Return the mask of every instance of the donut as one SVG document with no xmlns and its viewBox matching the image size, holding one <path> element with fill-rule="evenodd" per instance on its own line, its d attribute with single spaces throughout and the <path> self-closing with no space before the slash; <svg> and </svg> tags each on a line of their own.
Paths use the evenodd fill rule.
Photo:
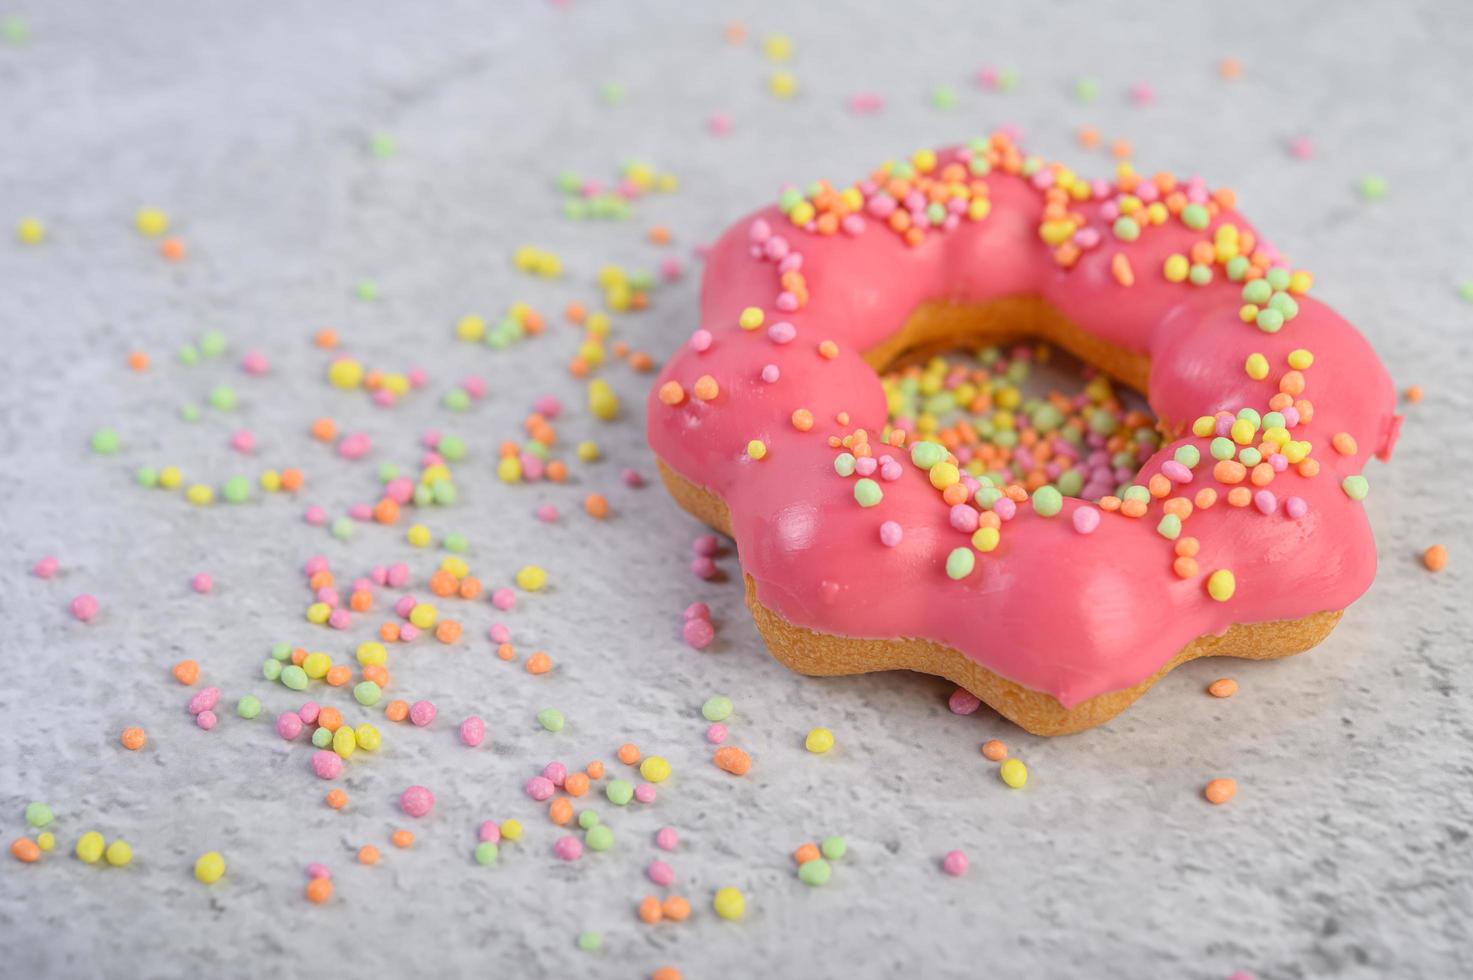
<svg viewBox="0 0 1473 980">
<path fill-rule="evenodd" d="M 1304 651 L 1322 641 L 1375 577 L 1375 544 L 1365 508 L 1367 457 L 1389 458 L 1400 427 L 1392 382 L 1365 338 L 1310 294 L 1312 276 L 1288 263 L 1236 210 L 1233 192 L 1120 163 L 1112 179 L 1087 180 L 1061 164 L 1026 155 L 1006 132 L 887 163 L 853 186 L 795 189 L 729 228 L 706 256 L 698 328 L 664 365 L 647 399 L 647 435 L 668 492 L 691 514 L 735 540 L 750 610 L 772 656 L 804 675 L 835 675 L 902 669 L 943 676 L 1026 730 L 1041 735 L 1076 733 L 1114 717 L 1177 665 L 1205 655 L 1267 660 Z M 1118 484 L 1099 458 L 1110 440 L 1095 430 L 1042 433 L 1032 446 L 1054 464 L 1024 482 L 987 468 L 975 446 L 894 425 L 879 371 L 928 352 L 1044 341 L 1143 396 L 1156 420 L 1138 468 Z"/>
</svg>

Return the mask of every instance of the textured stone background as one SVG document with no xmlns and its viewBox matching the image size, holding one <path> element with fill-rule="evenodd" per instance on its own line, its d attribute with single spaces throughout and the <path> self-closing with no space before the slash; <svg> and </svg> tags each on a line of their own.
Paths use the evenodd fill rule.
<svg viewBox="0 0 1473 980">
<path fill-rule="evenodd" d="M 0 327 L 6 362 L 0 385 L 0 651 L 0 821 L 9 840 L 29 799 L 52 803 L 63 850 L 32 867 L 0 859 L 0 951 L 6 976 L 477 975 L 641 976 L 672 962 L 689 977 L 919 975 L 1189 977 L 1452 976 L 1473 915 L 1473 699 L 1467 606 L 1471 308 L 1454 289 L 1473 275 L 1473 213 L 1467 192 L 1473 17 L 1465 3 L 961 3 L 915 16 L 896 4 L 484 3 L 0 0 L 32 27 L 28 45 L 0 44 Z M 1316 272 L 1318 291 L 1373 339 L 1399 383 L 1425 384 L 1392 466 L 1373 466 L 1371 508 L 1383 561 L 1376 585 L 1314 654 L 1277 664 L 1188 664 L 1117 722 L 1075 738 L 1033 740 L 989 714 L 950 716 L 942 682 L 903 674 L 817 681 L 791 675 L 766 657 L 732 582 L 698 583 L 686 568 L 695 525 L 654 486 L 634 492 L 616 479 L 624 464 L 654 473 L 639 421 L 644 380 L 620 368 L 606 373 L 627 406 L 621 425 L 592 423 L 562 365 L 577 341 L 566 326 L 503 354 L 454 343 L 449 326 L 465 312 L 596 299 L 592 276 L 602 262 L 653 266 L 646 226 L 668 223 L 683 254 L 788 181 L 854 177 L 887 156 L 980 133 L 1016 121 L 1032 148 L 1102 173 L 1108 162 L 1072 146 L 1080 124 L 1133 140 L 1140 162 L 1232 185 L 1261 228 Z M 413 461 L 417 434 L 436 426 L 469 439 L 460 505 L 428 523 L 471 536 L 473 566 L 493 585 L 532 559 L 548 567 L 553 587 L 500 618 L 485 604 L 465 613 L 467 642 L 394 655 L 395 689 L 438 701 L 444 723 L 427 731 L 385 726 L 385 751 L 350 763 L 348 811 L 329 811 L 301 749 L 228 712 L 212 734 L 193 729 L 166 666 L 193 655 L 228 698 L 258 693 L 270 716 L 302 700 L 257 674 L 269 644 L 282 638 L 346 653 L 362 634 L 325 636 L 305 624 L 300 562 L 321 551 L 344 576 L 408 555 L 422 581 L 436 558 L 375 527 L 345 545 L 297 519 L 305 502 L 340 510 L 372 494 L 371 464 L 343 465 L 305 435 L 320 413 L 373 435 L 376 460 Z M 549 855 L 555 831 L 518 788 L 544 761 L 606 758 L 626 738 L 669 756 L 677 772 L 650 808 L 599 808 L 618 834 L 616 850 L 564 866 Z M 544 391 L 570 400 L 562 439 L 599 438 L 608 456 L 568 485 L 505 487 L 490 477 L 496 447 Z M 561 167 L 608 178 L 630 156 L 679 174 L 680 193 L 641 202 L 628 224 L 563 221 L 551 177 Z M 310 478 L 305 494 L 201 511 L 129 482 L 143 464 L 175 463 L 202 480 L 297 462 Z M 375 365 L 429 368 L 431 389 L 388 413 L 321 383 L 325 357 L 306 342 L 324 324 Z M 654 829 L 666 823 L 685 835 L 671 861 L 697 912 L 686 925 L 645 928 L 634 918 Z M 616 336 L 663 353 L 693 326 L 696 276 L 659 292 L 651 313 L 617 318 Z M 404 822 L 392 801 L 412 781 L 439 794 L 415 849 L 362 868 L 351 854 Z M 799 99 L 774 102 L 758 46 L 724 43 L 728 19 L 795 38 Z M 733 737 L 757 762 L 740 782 L 709 766 L 698 705 L 716 691 L 734 697 Z M 794 845 L 834 831 L 852 848 L 825 889 L 800 885 L 787 857 Z M 166 207 L 192 253 L 173 267 L 129 227 L 142 204 Z M 538 679 L 491 657 L 484 633 L 504 617 L 522 649 L 547 648 L 560 666 Z M 477 822 L 514 815 L 529 829 L 492 870 L 469 861 Z M 126 871 L 85 867 L 68 855 L 79 832 L 94 828 L 135 846 Z M 678 641 L 679 610 L 697 598 L 715 608 L 720 642 L 697 654 Z M 548 284 L 513 272 L 509 251 L 524 241 L 558 250 L 568 274 Z M 977 750 L 996 735 L 1032 767 L 1026 791 L 1006 791 Z M 463 418 L 439 408 L 439 393 L 472 368 L 491 379 L 491 396 Z M 209 328 L 233 341 L 230 359 L 186 370 L 168 352 Z M 175 412 L 223 380 L 237 386 L 242 407 L 186 426 Z M 303 865 L 315 859 L 336 869 L 337 897 L 323 908 L 302 901 Z M 746 922 L 717 921 L 709 896 L 727 883 L 748 893 Z M 476 711 L 490 720 L 490 747 L 462 749 L 449 722 Z M 1007 96 L 971 84 L 982 64 L 1017 68 L 1022 85 Z M 230 873 L 208 890 L 189 875 L 194 856 L 219 848 Z M 106 460 L 86 452 L 88 433 L 106 423 L 120 429 L 124 451 Z M 86 627 L 68 617 L 65 602 L 84 589 L 101 597 L 103 615 Z M 1208 808 L 1199 787 L 1222 773 L 1241 781 L 1231 806 Z M 46 219 L 50 241 L 21 249 L 9 231 L 27 213 Z M 608 493 L 616 516 L 597 527 L 576 508 L 590 488 Z M 827 758 L 802 752 L 802 733 L 829 724 L 840 744 Z M 889 99 L 875 118 L 845 113 L 847 95 L 869 88 Z M 257 459 L 244 464 L 224 443 L 242 425 L 261 435 Z M 247 380 L 232 365 L 247 348 L 272 357 L 271 376 Z M 1451 547 L 1452 567 L 1435 578 L 1416 559 L 1435 540 Z M 1390 181 L 1385 201 L 1362 204 L 1354 183 L 1372 172 Z M 937 860 L 955 846 L 971 854 L 969 876 L 944 878 Z M 124 724 L 146 725 L 152 742 L 136 756 L 116 745 Z M 1202 686 L 1227 671 L 1242 685 L 1230 702 L 1208 700 Z M 61 556 L 65 574 L 45 583 L 26 571 L 45 552 Z M 533 714 L 551 704 L 567 712 L 566 731 L 542 733 Z M 153 351 L 156 369 L 139 377 L 122 366 L 131 348 Z M 1124 90 L 1139 79 L 1156 87 L 1155 105 L 1131 107 Z M 1315 140 L 1314 161 L 1291 161 L 1284 146 L 1296 134 Z M 1224 54 L 1243 60 L 1242 80 L 1224 83 L 1213 67 Z M 1102 81 L 1095 105 L 1070 96 L 1080 74 Z M 546 500 L 567 512 L 554 528 L 529 516 Z M 580 929 L 604 931 L 602 953 L 574 947 Z M 926 98 L 937 83 L 960 93 L 950 112 Z M 367 152 L 376 131 L 399 143 L 389 160 Z M 214 595 L 188 592 L 195 570 L 216 576 Z M 735 122 L 724 140 L 703 127 L 716 110 Z M 362 278 L 381 284 L 376 304 L 352 298 Z M 604 81 L 626 86 L 620 107 L 600 100 Z"/>
</svg>

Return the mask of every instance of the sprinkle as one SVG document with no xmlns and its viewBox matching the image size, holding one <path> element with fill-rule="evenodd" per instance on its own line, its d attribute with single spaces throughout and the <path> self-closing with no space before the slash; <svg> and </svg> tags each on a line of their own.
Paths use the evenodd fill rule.
<svg viewBox="0 0 1473 980">
<path fill-rule="evenodd" d="M 1078 533 L 1087 535 L 1092 533 L 1098 528 L 1101 519 L 1099 511 L 1095 507 L 1083 506 L 1074 510 L 1072 516 L 1073 527 Z"/>
<path fill-rule="evenodd" d="M 767 446 L 761 439 L 753 439 L 748 442 L 746 448 L 746 455 L 755 461 L 761 461 L 767 454 Z"/>
<path fill-rule="evenodd" d="M 738 747 L 728 746 L 717 750 L 713 758 L 715 765 L 722 770 L 737 776 L 743 776 L 750 770 L 752 763 L 747 753 Z"/>
<path fill-rule="evenodd" d="M 1269 374 L 1269 364 L 1267 359 L 1263 354 L 1254 352 L 1246 359 L 1245 370 L 1249 377 L 1255 380 L 1263 380 Z"/>
<path fill-rule="evenodd" d="M 565 725 L 565 719 L 562 712 L 554 708 L 545 708 L 538 712 L 536 717 L 538 722 L 545 730 L 555 733 L 561 731 Z"/>
<path fill-rule="evenodd" d="M 950 876 L 957 877 L 964 875 L 969 867 L 969 860 L 961 850 L 952 850 L 945 855 L 942 862 L 942 870 Z"/>
<path fill-rule="evenodd" d="M 1204 788 L 1203 793 L 1208 802 L 1214 805 L 1221 805 L 1230 801 L 1235 795 L 1237 787 L 1235 780 L 1224 777 L 1214 779 L 1208 782 Z"/>
<path fill-rule="evenodd" d="M 831 750 L 835 741 L 832 731 L 826 728 L 819 727 L 810 730 L 805 739 L 805 747 L 810 753 L 822 754 Z"/>
<path fill-rule="evenodd" d="M 1035 511 L 1041 516 L 1052 517 L 1058 514 L 1062 508 L 1062 496 L 1056 487 L 1049 485 L 1044 485 L 1034 492 L 1032 500 Z"/>
<path fill-rule="evenodd" d="M 693 390 L 696 397 L 703 401 L 710 401 L 716 398 L 720 390 L 717 382 L 711 375 L 703 375 L 694 383 Z"/>
<path fill-rule="evenodd" d="M 90 622 L 98 614 L 100 607 L 98 600 L 90 594 L 83 593 L 75 597 L 70 604 L 72 615 L 80 622 Z"/>
<path fill-rule="evenodd" d="M 1446 566 L 1448 561 L 1448 554 L 1445 545 L 1438 544 L 1428 547 L 1423 554 L 1423 561 L 1426 568 L 1431 571 L 1436 572 L 1443 570 Z"/>
<path fill-rule="evenodd" d="M 869 508 L 877 505 L 883 500 L 883 492 L 877 482 L 869 478 L 862 478 L 856 482 L 853 491 L 854 498 L 862 507 Z"/>
<path fill-rule="evenodd" d="M 827 882 L 831 875 L 832 868 L 828 861 L 821 858 L 815 857 L 814 859 L 801 863 L 798 870 L 798 877 L 803 883 L 812 887 L 821 886 Z"/>
<path fill-rule="evenodd" d="M 1233 596 L 1236 586 L 1235 578 L 1232 572 L 1226 569 L 1220 569 L 1212 572 L 1207 581 L 1207 589 L 1211 597 L 1217 601 L 1224 602 L 1228 600 Z"/>
<path fill-rule="evenodd" d="M 745 914 L 745 898 L 736 887 L 727 886 L 718 890 L 713 897 L 713 909 L 719 917 L 728 920 L 740 920 Z"/>
<path fill-rule="evenodd" d="M 892 520 L 882 522 L 879 528 L 879 536 L 883 545 L 887 547 L 897 547 L 903 539 L 903 530 L 900 524 Z"/>
<path fill-rule="evenodd" d="M 738 322 L 743 330 L 752 331 L 758 329 L 763 325 L 765 317 L 761 308 L 755 307 L 746 307 L 739 315 Z"/>
<path fill-rule="evenodd" d="M 1353 475 L 1345 478 L 1342 482 L 1342 489 L 1350 499 L 1360 501 L 1365 499 L 1369 489 L 1368 482 L 1364 476 L 1358 475 Z"/>
<path fill-rule="evenodd" d="M 959 547 L 950 552 L 946 561 L 946 573 L 952 580 L 959 580 L 965 578 L 973 571 L 975 564 L 975 554 L 971 548 Z"/>
<path fill-rule="evenodd" d="M 143 748 L 146 743 L 146 734 L 144 729 L 140 727 L 128 727 L 123 730 L 120 739 L 122 746 L 131 751 L 137 751 Z"/>
<path fill-rule="evenodd" d="M 659 389 L 658 393 L 659 401 L 668 406 L 678 406 L 685 400 L 686 394 L 684 388 L 676 381 L 666 381 Z"/>
<path fill-rule="evenodd" d="M 1007 759 L 1008 751 L 1006 744 L 999 740 L 995 739 L 991 739 L 984 743 L 981 749 L 982 755 L 990 761 L 999 762 Z"/>
<path fill-rule="evenodd" d="M 1230 678 L 1221 678 L 1214 681 L 1207 687 L 1207 691 L 1211 696 L 1221 699 L 1229 698 L 1236 694 L 1238 687 L 1237 682 Z"/>
<path fill-rule="evenodd" d="M 1008 758 L 1002 762 L 999 771 L 1000 777 L 1005 784 L 1014 789 L 1020 789 L 1024 787 L 1028 779 L 1028 771 L 1026 765 L 1020 760 L 1016 758 Z"/>
<path fill-rule="evenodd" d="M 1388 185 L 1385 178 L 1377 175 L 1369 175 L 1360 179 L 1358 186 L 1359 193 L 1363 201 L 1370 202 L 1379 201 L 1386 196 Z"/>
</svg>

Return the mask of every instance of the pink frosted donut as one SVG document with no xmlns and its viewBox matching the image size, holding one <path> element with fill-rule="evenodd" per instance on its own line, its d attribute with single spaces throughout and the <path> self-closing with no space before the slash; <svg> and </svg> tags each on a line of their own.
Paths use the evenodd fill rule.
<svg viewBox="0 0 1473 980">
<path fill-rule="evenodd" d="M 1375 555 L 1361 472 L 1370 454 L 1388 458 L 1400 426 L 1392 383 L 1364 337 L 1308 293 L 1313 279 L 1289 266 L 1235 210 L 1233 193 L 1161 174 L 1146 178 L 1123 166 L 1113 180 L 1086 181 L 1062 165 L 1025 157 L 1006 134 L 884 165 L 854 186 L 785 192 L 781 202 L 739 221 L 712 249 L 705 265 L 699 329 L 666 363 L 648 398 L 647 434 L 669 491 L 687 510 L 735 540 L 755 620 L 774 656 L 803 673 L 825 675 L 903 668 L 945 676 L 1031 732 L 1059 735 L 1112 718 L 1176 664 L 1206 654 L 1271 659 L 1317 644 L 1374 579 Z M 1146 396 L 1164 440 L 1120 492 L 1087 501 L 1061 496 L 1055 486 L 994 485 L 950 446 L 892 428 L 877 371 L 907 352 L 1033 337 L 1061 346 Z M 1079 455 L 1068 446 L 1053 455 L 1055 472 Z"/>
</svg>

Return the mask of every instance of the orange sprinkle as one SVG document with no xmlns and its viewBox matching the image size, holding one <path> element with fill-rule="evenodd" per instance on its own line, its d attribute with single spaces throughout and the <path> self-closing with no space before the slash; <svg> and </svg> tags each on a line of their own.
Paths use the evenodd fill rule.
<svg viewBox="0 0 1473 980">
<path fill-rule="evenodd" d="M 472 599 L 478 596 L 482 590 L 482 582 L 473 576 L 468 576 L 459 583 L 458 593 L 461 598 Z"/>
<path fill-rule="evenodd" d="M 128 727 L 123 730 L 120 741 L 125 748 L 134 751 L 140 750 L 146 743 L 146 734 L 144 729 L 140 727 Z"/>
<path fill-rule="evenodd" d="M 569 823 L 573 817 L 573 806 L 570 800 L 565 797 L 559 797 L 551 802 L 548 807 L 548 816 L 553 823 L 561 826 Z"/>
<path fill-rule="evenodd" d="M 1083 126 L 1077 132 L 1077 139 L 1081 147 L 1086 150 L 1093 150 L 1097 148 L 1101 139 L 1099 131 L 1095 127 L 1087 126 Z"/>
<path fill-rule="evenodd" d="M 160 245 L 160 254 L 165 260 L 173 262 L 182 261 L 185 256 L 185 246 L 181 239 L 171 237 L 163 240 Z"/>
<path fill-rule="evenodd" d="M 650 976 L 650 980 L 683 980 L 683 976 L 677 968 L 668 965 L 664 965 L 656 969 Z"/>
<path fill-rule="evenodd" d="M 1306 458 L 1299 463 L 1296 468 L 1298 473 L 1305 478 L 1311 478 L 1315 476 L 1319 473 L 1320 467 L 1318 460 L 1311 458 Z"/>
<path fill-rule="evenodd" d="M 549 480 L 560 483 L 565 480 L 568 472 L 566 464 L 560 460 L 553 460 L 547 463 L 545 472 Z"/>
<path fill-rule="evenodd" d="M 662 225 L 657 225 L 650 228 L 648 235 L 649 240 L 652 244 L 661 245 L 666 245 L 670 243 L 672 237 L 669 229 Z"/>
<path fill-rule="evenodd" d="M 652 925 L 660 922 L 663 917 L 660 901 L 653 896 L 646 896 L 640 903 L 638 907 L 638 916 L 642 922 Z"/>
<path fill-rule="evenodd" d="M 740 748 L 733 746 L 728 746 L 717 750 L 713 758 L 715 765 L 726 772 L 739 776 L 744 775 L 750 770 L 752 763 L 748 754 Z"/>
<path fill-rule="evenodd" d="M 1252 491 L 1247 487 L 1239 486 L 1231 489 L 1227 495 L 1227 501 L 1230 506 L 1237 507 L 1247 507 L 1252 501 Z"/>
<path fill-rule="evenodd" d="M 322 588 L 334 585 L 334 578 L 332 574 L 329 570 L 323 569 L 314 573 L 309 579 L 309 587 L 315 591 Z"/>
<path fill-rule="evenodd" d="M 200 670 L 197 662 L 191 659 L 185 659 L 174 665 L 172 672 L 175 679 L 181 684 L 187 686 L 193 685 L 198 679 Z"/>
<path fill-rule="evenodd" d="M 814 422 L 814 417 L 811 411 L 803 408 L 799 408 L 792 413 L 791 420 L 794 427 L 800 431 L 806 432 L 812 429 Z"/>
<path fill-rule="evenodd" d="M 585 510 L 591 517 L 601 520 L 607 517 L 609 513 L 609 505 L 607 500 L 602 494 L 594 493 L 586 497 L 583 504 Z"/>
<path fill-rule="evenodd" d="M 1405 392 L 1405 398 L 1408 403 L 1418 403 L 1422 401 L 1424 396 L 1423 388 L 1419 385 L 1410 385 Z"/>
<path fill-rule="evenodd" d="M 829 340 L 823 340 L 818 346 L 818 353 L 823 357 L 827 359 L 833 359 L 837 357 L 839 353 L 839 348 L 836 342 Z"/>
<path fill-rule="evenodd" d="M 1195 558 L 1188 556 L 1179 556 L 1173 560 L 1172 566 L 1174 574 L 1183 579 L 1189 579 L 1198 575 L 1199 567 Z"/>
<path fill-rule="evenodd" d="M 348 802 L 348 797 L 345 791 L 338 788 L 334 788 L 327 793 L 325 799 L 326 804 L 332 809 L 339 810 L 346 806 Z"/>
<path fill-rule="evenodd" d="M 436 639 L 443 644 L 449 644 L 457 642 L 462 637 L 462 625 L 456 620 L 443 620 L 435 628 Z"/>
<path fill-rule="evenodd" d="M 41 853 L 39 846 L 32 839 L 21 837 L 14 840 L 10 847 L 11 854 L 18 860 L 25 863 L 33 863 L 39 860 Z"/>
<path fill-rule="evenodd" d="M 821 853 L 818 847 L 810 841 L 801 845 L 794 851 L 793 856 L 794 861 L 799 865 L 821 858 Z"/>
<path fill-rule="evenodd" d="M 504 661 L 511 661 L 515 656 L 514 647 L 509 643 L 500 643 L 497 649 L 497 656 Z"/>
<path fill-rule="evenodd" d="M 1299 370 L 1290 370 L 1284 374 L 1279 383 L 1279 391 L 1285 393 L 1296 396 L 1303 392 L 1305 385 L 1304 375 Z"/>
<path fill-rule="evenodd" d="M 330 878 L 312 878 L 306 886 L 305 894 L 308 901 L 318 905 L 330 900 L 332 893 L 332 884 Z"/>
<path fill-rule="evenodd" d="M 585 771 L 590 779 L 597 780 L 603 778 L 604 774 L 604 764 L 600 761 L 594 760 L 585 767 Z"/>
<path fill-rule="evenodd" d="M 336 437 L 337 429 L 334 421 L 323 416 L 313 421 L 310 430 L 312 436 L 320 442 L 330 442 Z"/>
<path fill-rule="evenodd" d="M 355 591 L 350 594 L 349 605 L 352 610 L 358 612 L 365 612 L 371 610 L 373 603 L 372 593 L 366 590 L 361 589 Z"/>
<path fill-rule="evenodd" d="M 387 688 L 389 685 L 389 673 L 383 665 L 375 664 L 367 665 L 362 668 L 362 675 L 364 679 L 372 681 L 380 686 L 380 688 Z"/>
<path fill-rule="evenodd" d="M 313 343 L 318 347 L 322 349 L 332 349 L 338 346 L 339 340 L 337 332 L 330 328 L 322 328 L 314 334 Z"/>
<path fill-rule="evenodd" d="M 619 761 L 627 765 L 633 765 L 639 762 L 641 757 L 641 753 L 637 746 L 631 743 L 625 743 L 618 748 L 617 753 L 617 757 Z"/>
<path fill-rule="evenodd" d="M 401 700 L 393 700 L 386 705 L 384 714 L 387 719 L 391 721 L 398 722 L 402 721 L 408 716 L 409 710 L 409 706 L 408 702 Z"/>
<path fill-rule="evenodd" d="M 352 677 L 352 669 L 348 665 L 342 664 L 337 664 L 330 668 L 325 676 L 325 681 L 329 686 L 340 687 L 344 685 L 350 681 Z"/>
<path fill-rule="evenodd" d="M 415 835 L 410 831 L 406 829 L 401 829 L 394 832 L 391 836 L 391 841 L 393 845 L 401 849 L 411 847 L 415 840 Z"/>
<path fill-rule="evenodd" d="M 567 773 L 563 789 L 572 797 L 581 797 L 589 790 L 590 778 L 587 773 L 577 772 Z"/>
<path fill-rule="evenodd" d="M 1335 450 L 1342 455 L 1354 455 L 1357 450 L 1357 442 L 1350 433 L 1344 431 L 1335 434 L 1332 438 L 1332 445 Z"/>
<path fill-rule="evenodd" d="M 1211 683 L 1207 688 L 1207 693 L 1216 698 L 1228 698 L 1233 696 L 1238 690 L 1237 682 L 1231 678 L 1219 678 Z"/>
<path fill-rule="evenodd" d="M 296 666 L 301 666 L 305 660 L 308 653 L 304 648 L 297 647 L 292 650 L 290 656 L 292 663 Z"/>
<path fill-rule="evenodd" d="M 1236 57 L 1226 57 L 1219 62 L 1218 69 L 1220 76 L 1226 80 L 1235 80 L 1239 78 L 1241 74 L 1241 63 Z"/>
<path fill-rule="evenodd" d="M 661 911 L 664 918 L 678 922 L 685 921 L 690 915 L 690 905 L 688 900 L 680 896 L 672 895 L 666 897 L 661 904 Z"/>
<path fill-rule="evenodd" d="M 1163 498 L 1169 494 L 1172 485 L 1169 479 L 1162 474 L 1158 473 L 1149 478 L 1147 488 L 1151 496 L 1157 498 Z"/>
<path fill-rule="evenodd" d="M 1426 549 L 1423 554 L 1423 562 L 1427 569 L 1435 572 L 1440 571 L 1446 567 L 1448 559 L 1447 548 L 1441 544 L 1437 544 Z"/>
<path fill-rule="evenodd" d="M 1216 462 L 1213 469 L 1213 476 L 1218 482 L 1230 485 L 1240 483 L 1245 478 L 1247 471 L 1246 467 L 1240 462 L 1234 459 L 1224 459 Z"/>
<path fill-rule="evenodd" d="M 320 707 L 316 721 L 317 725 L 331 732 L 336 732 L 342 725 L 343 719 L 340 711 L 332 707 Z"/>
<path fill-rule="evenodd" d="M 357 859 L 361 864 L 370 865 L 376 864 L 380 858 L 380 853 L 378 849 L 371 845 L 364 845 L 357 853 Z"/>
<path fill-rule="evenodd" d="M 1214 805 L 1221 805 L 1231 800 L 1236 793 L 1237 783 L 1231 778 L 1224 777 L 1211 780 L 1205 785 L 1203 793 L 1205 798 Z"/>
<path fill-rule="evenodd" d="M 1197 538 L 1190 536 L 1183 536 L 1177 540 L 1174 546 L 1174 551 L 1176 555 L 1186 557 L 1195 557 L 1200 551 L 1200 543 Z"/>
<path fill-rule="evenodd" d="M 304 482 L 304 478 L 301 470 L 294 468 L 286 468 L 281 471 L 281 489 L 288 492 L 293 492 L 301 488 Z"/>
<path fill-rule="evenodd" d="M 984 757 L 991 761 L 998 762 L 1007 758 L 1008 754 L 1008 750 L 1005 743 L 996 739 L 991 739 L 984 743 L 981 750 Z"/>
<path fill-rule="evenodd" d="M 696 397 L 704 401 L 710 401 L 716 398 L 720 390 L 719 385 L 714 377 L 707 375 L 703 375 L 694 383 L 693 390 Z"/>
<path fill-rule="evenodd" d="M 1146 502 L 1138 499 L 1129 499 L 1121 502 L 1119 509 L 1121 514 L 1126 517 L 1137 518 L 1143 517 L 1146 514 L 1148 506 Z"/>
<path fill-rule="evenodd" d="M 147 370 L 149 366 L 149 358 L 146 352 L 139 351 L 134 351 L 129 354 L 127 361 L 129 368 L 136 372 L 142 372 Z"/>
<path fill-rule="evenodd" d="M 678 381 L 670 380 L 661 385 L 658 391 L 659 401 L 668 406 L 677 406 L 685 400 L 685 391 Z"/>
<path fill-rule="evenodd" d="M 1217 493 L 1215 489 L 1208 487 L 1198 491 L 1193 500 L 1196 508 L 1203 510 L 1211 508 L 1215 503 L 1217 499 Z"/>
<path fill-rule="evenodd" d="M 552 662 L 549 656 L 544 652 L 540 651 L 536 651 L 528 659 L 525 666 L 526 672 L 534 674 L 543 674 L 548 672 L 552 667 Z"/>
<path fill-rule="evenodd" d="M 1111 260 L 1111 272 L 1116 281 L 1123 286 L 1132 286 L 1135 280 L 1133 269 L 1125 253 L 1116 253 Z"/>
</svg>

